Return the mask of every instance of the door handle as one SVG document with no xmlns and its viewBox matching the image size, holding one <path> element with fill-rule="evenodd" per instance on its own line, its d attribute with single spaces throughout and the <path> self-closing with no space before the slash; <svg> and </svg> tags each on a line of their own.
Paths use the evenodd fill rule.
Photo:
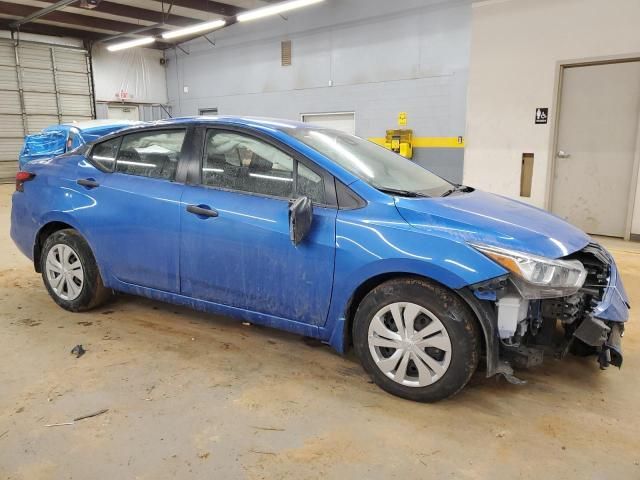
<svg viewBox="0 0 640 480">
<path fill-rule="evenodd" d="M 557 153 L 557 157 L 559 158 L 563 158 L 563 159 L 571 157 L 570 156 L 570 154 L 562 150 L 559 150 Z"/>
<path fill-rule="evenodd" d="M 88 178 L 90 179 L 78 179 L 76 183 L 79 185 L 84 186 L 90 189 L 98 187 L 100 184 L 96 181 L 94 179 Z"/>
<path fill-rule="evenodd" d="M 192 205 L 188 205 L 186 209 L 188 212 L 196 215 L 202 217 L 218 217 L 218 213 L 216 210 L 206 206 Z"/>
</svg>

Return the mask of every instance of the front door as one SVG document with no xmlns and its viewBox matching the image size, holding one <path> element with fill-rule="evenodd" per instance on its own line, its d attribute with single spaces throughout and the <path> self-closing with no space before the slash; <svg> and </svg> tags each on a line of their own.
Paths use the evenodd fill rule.
<svg viewBox="0 0 640 480">
<path fill-rule="evenodd" d="M 640 110 L 640 62 L 620 63 L 564 68 L 558 138 L 551 206 L 552 212 L 591 234 L 625 237 L 638 132 Z"/>
<path fill-rule="evenodd" d="M 313 325 L 324 325 L 330 302 L 334 268 L 336 208 L 325 206 L 325 177 L 308 165 L 304 165 L 270 142 L 244 133 L 221 130 L 207 130 L 204 157 L 201 171 L 202 185 L 187 187 L 182 200 L 182 232 L 180 260 L 182 294 L 192 297 Z M 309 235 L 297 247 L 290 241 L 288 213 L 290 199 L 305 194 L 315 201 L 313 224 Z"/>
</svg>

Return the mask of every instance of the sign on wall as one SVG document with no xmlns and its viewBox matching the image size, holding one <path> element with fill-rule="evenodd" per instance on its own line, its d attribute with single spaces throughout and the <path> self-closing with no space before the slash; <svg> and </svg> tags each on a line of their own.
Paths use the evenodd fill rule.
<svg viewBox="0 0 640 480">
<path fill-rule="evenodd" d="M 548 108 L 546 107 L 539 107 L 536 109 L 535 120 L 535 124 L 547 124 L 548 118 Z"/>
</svg>

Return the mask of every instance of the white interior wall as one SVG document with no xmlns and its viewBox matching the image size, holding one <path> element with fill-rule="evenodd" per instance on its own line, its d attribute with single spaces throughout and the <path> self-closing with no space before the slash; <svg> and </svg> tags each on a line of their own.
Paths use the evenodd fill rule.
<svg viewBox="0 0 640 480">
<path fill-rule="evenodd" d="M 97 44 L 92 50 L 96 102 L 116 102 L 120 101 L 117 95 L 119 91 L 126 91 L 128 95 L 127 102 L 136 103 L 167 103 L 167 93 L 165 68 L 160 62 L 163 56 L 162 51 L 148 48 L 134 48 L 116 52 L 109 52 L 104 46 Z"/>
<path fill-rule="evenodd" d="M 472 10 L 471 58 L 469 77 L 464 183 L 497 193 L 520 199 L 540 207 L 547 207 L 548 186 L 547 182 L 556 113 L 557 64 L 605 56 L 640 56 L 640 0 L 488 0 L 474 3 Z M 534 153 L 535 161 L 531 198 L 519 198 L 521 158 L 523 152 Z M 550 117 L 547 125 L 534 125 L 535 108 L 550 106 Z M 637 195 L 632 232 L 640 234 L 640 195 Z"/>
</svg>

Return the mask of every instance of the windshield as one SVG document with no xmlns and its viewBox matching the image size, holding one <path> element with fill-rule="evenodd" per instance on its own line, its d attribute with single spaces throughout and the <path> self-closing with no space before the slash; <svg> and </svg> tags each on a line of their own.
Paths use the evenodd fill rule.
<svg viewBox="0 0 640 480">
<path fill-rule="evenodd" d="M 319 152 L 367 183 L 380 190 L 398 194 L 409 193 L 430 196 L 441 196 L 455 186 L 413 162 L 393 152 L 366 140 L 336 130 L 320 128 L 295 128 L 287 131 L 290 135 Z"/>
</svg>

